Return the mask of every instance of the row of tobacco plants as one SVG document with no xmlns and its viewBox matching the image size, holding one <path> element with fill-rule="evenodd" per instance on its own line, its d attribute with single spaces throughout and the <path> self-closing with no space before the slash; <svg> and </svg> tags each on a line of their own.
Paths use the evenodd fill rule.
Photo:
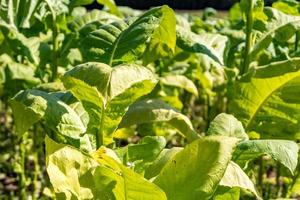
<svg viewBox="0 0 300 200">
<path fill-rule="evenodd" d="M 0 0 L 0 81 L 1 85 L 0 184 L 0 199 L 78 199 L 187 200 L 210 199 L 219 200 L 297 198 L 300 194 L 300 168 L 298 164 L 298 144 L 300 136 L 300 4 L 293 0 L 283 0 L 273 3 L 272 7 L 265 7 L 262 0 L 242 0 L 233 6 L 226 17 L 220 18 L 215 10 L 209 8 L 198 14 L 177 14 L 167 6 L 156 7 L 143 12 L 124 7 L 117 7 L 112 0 L 98 0 L 99 8 L 104 4 L 104 9 L 86 10 L 84 6 L 93 3 L 93 0 Z"/>
</svg>

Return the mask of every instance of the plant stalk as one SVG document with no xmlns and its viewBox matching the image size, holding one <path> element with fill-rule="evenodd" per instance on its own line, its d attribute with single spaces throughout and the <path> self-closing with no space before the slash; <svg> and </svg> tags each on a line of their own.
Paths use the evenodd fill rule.
<svg viewBox="0 0 300 200">
<path fill-rule="evenodd" d="M 20 166 L 19 179 L 18 183 L 19 189 L 19 197 L 21 200 L 25 200 L 27 199 L 26 188 L 26 177 L 25 173 L 26 171 L 25 166 L 26 148 L 27 132 L 23 134 L 21 141 L 19 145 L 19 153 L 20 158 L 19 162 Z"/>
<path fill-rule="evenodd" d="M 253 6 L 253 1 L 249 1 L 251 9 L 250 8 L 250 12 L 246 13 L 246 44 L 244 54 L 244 60 L 240 74 L 241 75 L 242 75 L 248 72 L 250 61 L 250 53 L 252 49 L 253 33 L 252 34 L 253 24 L 253 10 L 254 4 Z"/>
<path fill-rule="evenodd" d="M 278 162 L 276 168 L 277 168 L 276 175 L 276 198 L 279 198 L 280 196 L 280 188 L 281 190 L 280 178 L 281 174 L 280 173 L 280 165 Z"/>
<path fill-rule="evenodd" d="M 58 34 L 58 28 L 56 24 L 56 14 L 51 5 L 49 1 L 47 0 L 45 0 L 45 1 L 48 6 L 52 16 L 52 42 L 53 46 L 52 53 L 52 60 L 51 67 L 52 75 L 50 79 L 52 82 L 57 78 L 57 68 L 58 50 L 58 42 L 57 38 Z"/>
<path fill-rule="evenodd" d="M 263 194 L 263 175 L 264 171 L 263 168 L 264 170 L 263 161 L 263 157 L 259 158 L 259 160 L 258 178 L 257 183 L 258 183 L 258 187 L 261 193 Z"/>
<path fill-rule="evenodd" d="M 101 121 L 99 129 L 96 135 L 96 145 L 97 149 L 101 147 L 104 143 L 103 128 L 104 124 L 104 120 L 103 120 L 105 116 L 105 108 L 103 108 L 101 116 Z"/>
<path fill-rule="evenodd" d="M 58 33 L 57 27 L 54 21 L 53 23 L 53 27 L 52 32 L 53 30 L 52 37 L 53 48 L 52 51 L 52 59 L 51 70 L 52 72 L 51 81 L 55 81 L 55 80 L 57 77 L 57 67 L 58 51 L 58 41 L 57 39 Z"/>
<path fill-rule="evenodd" d="M 205 101 L 206 105 L 205 113 L 206 125 L 206 130 L 208 130 L 210 123 L 210 119 L 211 105 L 210 98 L 209 94 L 206 94 L 205 97 L 206 103 Z"/>
<path fill-rule="evenodd" d="M 34 127 L 34 133 L 35 139 L 33 140 L 34 144 L 33 144 L 34 149 L 34 153 L 33 157 L 34 161 L 34 168 L 33 181 L 33 185 L 32 198 L 33 200 L 37 199 L 37 198 L 39 194 L 38 181 L 38 177 L 40 173 L 39 158 L 39 139 L 38 135 L 39 136 L 36 124 Z"/>
<path fill-rule="evenodd" d="M 292 182 L 289 186 L 288 188 L 288 192 L 286 193 L 285 198 L 290 198 L 292 194 L 292 190 L 297 181 L 298 178 L 300 178 L 300 172 L 299 167 L 297 172 L 296 170 L 296 173 L 293 177 Z"/>
<path fill-rule="evenodd" d="M 295 44 L 294 51 L 296 52 L 298 49 L 299 40 L 299 36 L 300 32 L 298 30 L 295 35 Z"/>
</svg>

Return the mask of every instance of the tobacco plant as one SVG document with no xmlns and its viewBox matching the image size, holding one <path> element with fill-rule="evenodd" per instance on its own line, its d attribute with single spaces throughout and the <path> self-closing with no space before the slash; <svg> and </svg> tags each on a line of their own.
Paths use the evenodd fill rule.
<svg viewBox="0 0 300 200">
<path fill-rule="evenodd" d="M 244 199 L 296 198 L 300 196 L 298 159 L 299 125 L 299 66 L 300 62 L 298 45 L 299 41 L 300 21 L 299 3 L 292 0 L 283 0 L 273 3 L 272 7 L 265 7 L 262 0 L 242 0 L 232 7 L 226 19 L 219 18 L 214 10 L 206 9 L 202 15 L 178 14 L 166 5 L 150 9 L 144 12 L 118 6 L 112 1 L 96 1 L 104 6 L 103 10 L 86 10 L 83 6 L 94 2 L 77 0 L 71 1 L 18 1 L 0 0 L 0 69 L 2 89 L 1 97 L 6 113 L 4 117 L 12 150 L 19 152 L 9 160 L 2 156 L 0 161 L 15 162 L 12 168 L 5 166 L 5 173 L 16 173 L 18 186 L 11 196 L 19 195 L 19 199 L 33 198 L 66 199 L 147 199 L 151 200 Z M 14 121 L 9 121 L 12 113 Z M 9 195 L 3 191 L 0 195 Z M 27 163 L 33 162 L 33 167 Z"/>
</svg>

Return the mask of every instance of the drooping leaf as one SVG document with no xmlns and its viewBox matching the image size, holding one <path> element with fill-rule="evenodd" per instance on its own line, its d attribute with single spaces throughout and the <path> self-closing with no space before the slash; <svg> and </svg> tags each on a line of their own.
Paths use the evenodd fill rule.
<svg viewBox="0 0 300 200">
<path fill-rule="evenodd" d="M 255 195 L 257 199 L 261 199 L 255 188 L 254 184 L 241 168 L 235 163 L 231 161 L 227 167 L 227 168 L 224 175 L 219 184 L 221 186 L 229 187 L 232 188 L 237 187 L 242 189 L 247 190 L 251 192 Z"/>
<path fill-rule="evenodd" d="M 233 116 L 228 114 L 222 113 L 223 114 L 219 114 L 211 123 L 207 132 L 207 135 L 220 135 L 232 137 L 235 137 L 241 140 L 242 141 L 248 140 L 249 139 L 240 121 L 239 121 Z"/>
<path fill-rule="evenodd" d="M 184 89 L 189 92 L 195 95 L 196 96 L 198 96 L 198 90 L 194 83 L 189 79 L 186 77 L 182 75 L 168 75 L 166 76 L 161 78 L 160 81 L 165 85 L 176 87 L 178 87 Z"/>
<path fill-rule="evenodd" d="M 222 178 L 230 161 L 232 153 L 236 144 L 237 140 L 229 137 L 205 137 L 197 140 L 187 146 L 168 161 L 154 181 L 154 183 L 164 190 L 169 200 L 182 199 L 188 199 L 192 200 L 201 199 L 210 199 L 216 189 L 219 182 Z"/>
<path fill-rule="evenodd" d="M 64 145 L 56 143 L 48 138 L 46 138 L 46 159 L 47 171 L 52 185 L 58 199 L 103 199 L 107 200 L 114 199 L 150 199 L 166 199 L 165 194 L 155 185 L 144 179 L 140 176 L 116 161 L 113 155 L 108 155 L 109 149 L 105 149 L 105 153 L 99 153 L 100 150 L 92 155 L 84 154 L 74 148 Z"/>
<path fill-rule="evenodd" d="M 82 149 L 91 149 L 88 139 L 82 135 L 86 130 L 85 126 L 76 112 L 70 107 L 54 95 L 42 91 L 36 90 L 26 90 L 18 93 L 11 101 L 11 106 L 13 111 L 16 128 L 16 130 L 19 135 L 23 135 L 32 125 L 42 120 L 44 120 L 47 126 L 54 131 L 56 135 L 48 135 L 54 139 L 57 139 L 63 137 L 64 141 L 63 142 L 69 143 L 79 148 L 83 144 Z M 82 143 L 83 141 L 85 145 Z"/>
<path fill-rule="evenodd" d="M 98 145 L 111 143 L 112 141 L 113 134 L 129 106 L 142 96 L 149 93 L 153 89 L 157 82 L 152 72 L 144 67 L 133 65 L 122 65 L 112 68 L 105 64 L 99 63 L 87 63 L 78 66 L 66 73 L 63 79 L 64 84 L 67 89 L 71 91 L 74 96 L 80 101 L 81 101 L 86 110 L 89 114 L 91 119 L 88 126 L 89 134 L 94 135 L 95 139 L 99 144 Z"/>
<path fill-rule="evenodd" d="M 253 140 L 249 141 L 245 141 L 237 145 L 237 148 L 234 154 L 233 160 L 240 165 L 243 166 L 248 162 L 254 159 L 263 155 L 268 155 L 283 165 L 293 174 L 297 166 L 298 158 L 298 146 L 295 142 L 286 140 Z"/>
<path fill-rule="evenodd" d="M 120 128 L 124 127 L 128 127 L 135 124 L 151 123 L 158 122 L 166 122 L 177 129 L 182 135 L 186 137 L 189 141 L 193 141 L 199 137 L 193 127 L 189 119 L 184 115 L 174 109 L 167 104 L 160 100 L 155 99 L 153 100 L 146 100 L 140 101 L 132 105 L 126 113 L 121 122 L 119 126 Z"/>
</svg>

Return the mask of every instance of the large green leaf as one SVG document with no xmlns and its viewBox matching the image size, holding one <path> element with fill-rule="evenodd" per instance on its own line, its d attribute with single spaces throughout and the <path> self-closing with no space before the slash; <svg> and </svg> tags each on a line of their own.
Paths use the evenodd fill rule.
<svg viewBox="0 0 300 200">
<path fill-rule="evenodd" d="M 151 123 L 156 122 L 166 122 L 177 129 L 177 130 L 191 142 L 199 137 L 194 129 L 192 124 L 188 118 L 184 115 L 174 109 L 167 104 L 160 100 L 155 99 L 153 100 L 146 100 L 140 101 L 132 105 L 126 113 L 121 122 L 119 126 L 120 128 L 124 127 L 128 127 L 135 124 Z"/>
<path fill-rule="evenodd" d="M 246 130 L 254 130 L 260 133 L 265 137 L 273 137 L 280 138 L 285 137 L 293 138 L 294 135 L 299 126 L 299 114 L 300 110 L 299 97 L 299 78 L 300 74 L 299 67 L 300 58 L 294 58 L 289 60 L 279 62 L 275 62 L 265 66 L 258 67 L 250 79 L 243 79 L 236 83 L 233 94 L 232 101 L 230 102 L 229 109 L 232 114 L 243 123 Z"/>
<path fill-rule="evenodd" d="M 172 10 L 167 6 L 154 8 L 146 12 L 132 23 L 128 25 L 123 21 L 116 21 L 112 23 L 100 26 L 98 30 L 93 31 L 88 34 L 84 35 L 81 39 L 80 45 L 83 53 L 86 60 L 91 61 L 98 61 L 113 65 L 125 62 L 132 62 L 143 56 L 145 56 L 151 53 L 152 59 L 156 58 L 160 56 L 165 56 L 169 51 L 173 52 L 175 48 L 176 38 L 175 28 L 176 22 L 175 15 Z M 146 61 L 150 59 L 148 55 Z"/>
<path fill-rule="evenodd" d="M 260 198 L 257 192 L 253 183 L 250 179 L 240 167 L 235 163 L 231 161 L 227 167 L 227 168 L 224 175 L 219 184 L 220 186 L 224 187 L 228 187 L 232 188 L 237 187 L 242 189 L 247 190 L 253 193 L 257 198 L 257 199 L 261 199 Z"/>
<path fill-rule="evenodd" d="M 223 114 L 219 114 L 211 123 L 207 132 L 207 135 L 220 135 L 232 137 L 235 137 L 241 140 L 242 141 L 248 140 L 249 139 L 240 121 L 239 121 L 233 116 L 228 114 L 222 113 Z"/>
<path fill-rule="evenodd" d="M 143 199 L 147 200 L 158 199 L 166 199 L 165 194 L 155 185 L 144 179 L 140 176 L 116 161 L 109 149 L 100 150 L 93 155 L 84 154 L 72 147 L 56 143 L 48 138 L 46 138 L 46 160 L 47 172 L 57 198 L 60 199 L 100 199 L 109 200 L 113 199 L 118 200 L 125 200 L 130 199 L 135 200 Z"/>
<path fill-rule="evenodd" d="M 237 163 L 243 166 L 248 162 L 254 159 L 263 155 L 269 155 L 275 160 L 279 162 L 283 165 L 293 174 L 297 166 L 298 158 L 298 146 L 295 142 L 286 140 L 253 140 L 247 141 L 241 143 L 237 145 L 237 148 L 234 154 L 233 160 Z"/>
<path fill-rule="evenodd" d="M 182 199 L 194 200 L 199 199 L 210 199 L 217 187 L 225 172 L 230 160 L 237 141 L 236 139 L 220 136 L 222 137 L 208 137 L 199 139 L 188 145 L 168 161 L 154 181 L 155 185 L 156 184 L 164 190 L 169 200 Z"/>
<path fill-rule="evenodd" d="M 129 106 L 142 96 L 148 94 L 153 89 L 157 82 L 152 72 L 144 67 L 133 65 L 120 65 L 112 68 L 105 64 L 101 63 L 87 63 L 78 66 L 67 72 L 63 78 L 64 85 L 81 102 L 87 112 L 89 113 L 90 119 L 88 126 L 88 133 L 90 137 L 94 137 L 93 141 L 97 141 L 97 146 L 104 144 L 110 144 L 112 141 L 113 134 Z"/>
</svg>

